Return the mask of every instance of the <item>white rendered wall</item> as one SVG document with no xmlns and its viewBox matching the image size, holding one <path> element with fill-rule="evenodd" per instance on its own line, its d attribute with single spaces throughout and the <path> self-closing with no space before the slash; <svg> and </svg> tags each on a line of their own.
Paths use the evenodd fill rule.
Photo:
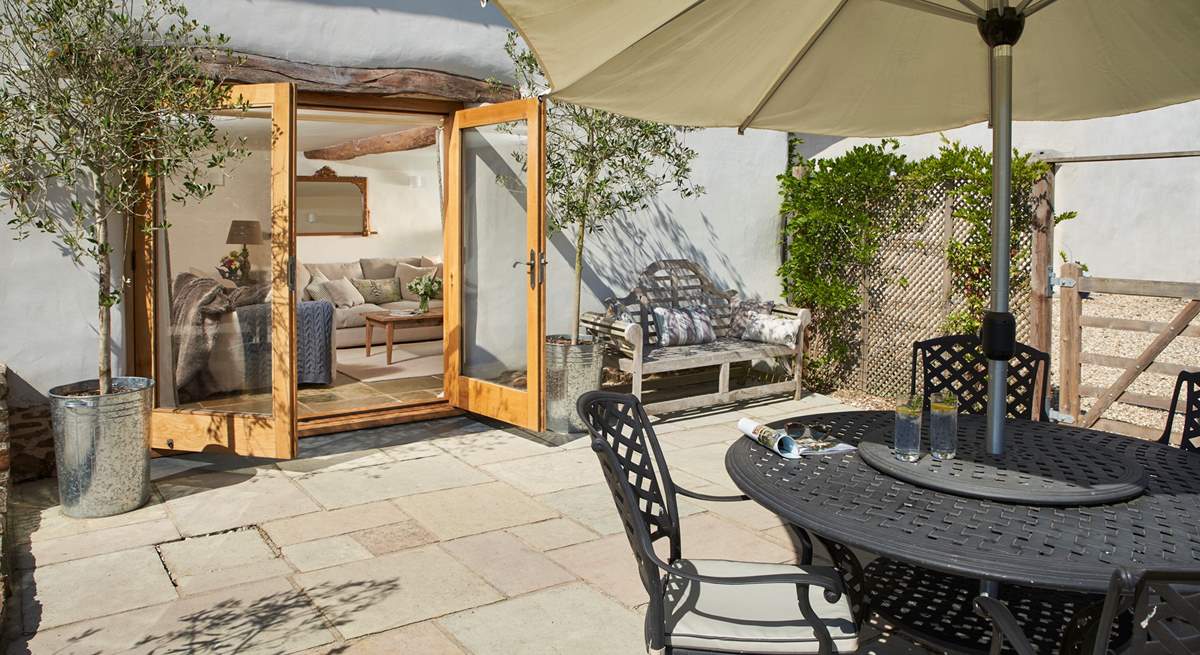
<svg viewBox="0 0 1200 655">
<path fill-rule="evenodd" d="M 1056 211 L 1079 211 L 1079 218 L 1058 226 L 1055 247 L 1087 265 L 1092 275 L 1144 279 L 1195 281 L 1200 279 L 1200 257 L 1196 250 L 1200 241 L 1200 158 L 1062 164 L 1056 175 Z M 1048 156 L 1080 156 L 1171 151 L 1200 150 L 1200 100 L 1131 115 L 1072 122 L 1017 122 L 1013 130 L 1013 146 L 1023 152 L 1043 152 Z M 843 139 L 805 135 L 804 153 L 810 157 L 832 157 L 871 139 Z M 916 159 L 935 153 L 942 140 L 940 133 L 901 138 L 902 152 Z M 991 149 L 991 134 L 984 123 L 944 132 L 946 138 Z"/>
</svg>

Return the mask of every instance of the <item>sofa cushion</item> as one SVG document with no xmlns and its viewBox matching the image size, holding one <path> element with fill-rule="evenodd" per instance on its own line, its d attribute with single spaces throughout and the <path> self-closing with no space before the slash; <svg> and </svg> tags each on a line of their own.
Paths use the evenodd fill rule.
<svg viewBox="0 0 1200 655">
<path fill-rule="evenodd" d="M 801 654 L 819 652 L 819 642 L 811 623 L 803 616 L 796 600 L 798 586 L 789 583 L 737 585 L 693 582 L 678 576 L 670 576 L 665 599 L 667 643 L 673 648 L 703 651 Z M 846 593 L 833 603 L 826 601 L 822 587 L 808 586 L 807 593 L 811 608 L 827 629 L 838 653 L 855 653 L 858 647 L 856 627 Z M 684 560 L 676 561 L 675 566 L 689 573 L 717 577 L 734 577 L 796 574 L 805 572 L 805 568 L 784 564 L 750 563 L 716 560 Z M 835 575 L 832 569 L 812 567 Z"/>
<path fill-rule="evenodd" d="M 370 313 L 385 311 L 382 307 L 369 303 L 364 303 L 353 307 L 343 308 L 339 308 L 335 310 L 335 327 L 339 329 L 361 327 L 365 326 L 366 323 L 364 315 Z"/>
<path fill-rule="evenodd" d="M 353 262 L 335 263 L 326 263 L 306 264 L 305 266 L 313 273 L 319 272 L 330 280 L 335 280 L 344 278 L 349 279 L 361 279 L 364 277 L 361 265 L 357 260 Z"/>
<path fill-rule="evenodd" d="M 364 258 L 359 260 L 362 272 L 362 277 L 366 279 L 383 279 L 396 277 L 395 269 L 397 264 L 402 262 L 411 265 L 416 266 L 421 265 L 422 258 L 418 257 L 403 257 L 399 258 Z"/>
<path fill-rule="evenodd" d="M 379 304 L 401 300 L 402 296 L 398 279 L 393 277 L 384 279 L 352 279 L 351 282 L 363 297 L 365 302 Z"/>
<path fill-rule="evenodd" d="M 330 298 L 335 306 L 341 308 L 357 306 L 366 303 L 363 295 L 357 290 L 352 282 L 346 278 L 339 278 L 320 283 L 319 287 L 324 291 L 328 293 Z"/>
<path fill-rule="evenodd" d="M 309 284 L 305 286 L 305 292 L 309 299 L 316 301 L 326 301 L 332 304 L 335 304 L 329 292 L 324 288 L 323 284 L 329 281 L 327 277 L 319 271 L 313 271 L 310 276 L 310 280 Z"/>
<path fill-rule="evenodd" d="M 306 266 L 300 266 L 296 272 L 297 278 L 296 282 L 297 284 L 296 288 L 300 290 L 300 301 L 313 300 L 309 294 L 308 287 L 312 283 L 313 276 Z"/>
<path fill-rule="evenodd" d="M 396 265 L 396 276 L 400 281 L 402 299 L 409 300 L 419 301 L 420 297 L 408 290 L 408 284 L 417 278 L 432 274 L 436 274 L 437 270 L 437 266 L 422 267 L 414 266 L 401 262 Z"/>
</svg>

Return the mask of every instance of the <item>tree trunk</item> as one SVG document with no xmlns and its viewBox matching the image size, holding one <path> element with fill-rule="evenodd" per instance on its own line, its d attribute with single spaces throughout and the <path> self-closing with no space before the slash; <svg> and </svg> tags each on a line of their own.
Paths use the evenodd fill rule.
<svg viewBox="0 0 1200 655">
<path fill-rule="evenodd" d="M 581 308 L 582 269 L 584 254 L 584 243 L 586 231 L 586 217 L 580 217 L 576 242 L 576 252 L 574 272 L 574 285 L 571 332 L 571 345 L 577 345 L 579 341 L 579 331 Z"/>
<path fill-rule="evenodd" d="M 111 267 L 109 254 L 108 218 L 109 210 L 104 195 L 106 191 L 103 183 L 97 175 L 95 187 L 96 199 L 99 210 L 94 229 L 94 235 L 99 255 L 97 263 L 98 273 L 98 367 L 99 395 L 109 394 L 111 388 L 111 311 L 110 307 L 111 287 Z"/>
</svg>

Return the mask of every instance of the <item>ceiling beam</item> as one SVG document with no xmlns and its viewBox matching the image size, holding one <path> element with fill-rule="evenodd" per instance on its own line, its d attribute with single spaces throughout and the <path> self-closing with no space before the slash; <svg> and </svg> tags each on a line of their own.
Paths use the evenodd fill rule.
<svg viewBox="0 0 1200 655">
<path fill-rule="evenodd" d="M 328 147 L 304 151 L 305 158 L 312 160 L 330 160 L 335 161 L 348 160 L 367 155 L 411 150 L 434 145 L 436 141 L 436 127 L 419 127 L 390 133 L 356 139 L 336 144 Z"/>
<path fill-rule="evenodd" d="M 434 70 L 403 68 L 357 68 L 304 63 L 260 55 L 237 53 L 213 52 L 200 57 L 201 66 L 210 76 L 231 82 L 252 83 L 291 82 L 301 91 L 310 91 L 381 95 L 392 97 L 446 100 L 468 103 L 501 102 L 517 98 L 512 88 L 483 80 Z"/>
</svg>

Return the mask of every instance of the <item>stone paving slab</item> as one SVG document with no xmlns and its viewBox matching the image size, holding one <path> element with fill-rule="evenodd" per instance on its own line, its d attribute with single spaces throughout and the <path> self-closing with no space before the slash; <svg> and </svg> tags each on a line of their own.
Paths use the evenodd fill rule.
<svg viewBox="0 0 1200 655">
<path fill-rule="evenodd" d="M 269 522 L 262 525 L 264 531 L 277 546 L 281 546 L 348 533 L 402 521 L 408 518 L 392 503 L 385 500 L 323 512 L 316 512 Z"/>
<path fill-rule="evenodd" d="M 497 482 L 399 498 L 395 502 L 406 513 L 440 539 L 446 540 L 483 532 L 546 520 L 558 516 L 555 511 L 506 484 Z M 466 508 L 476 508 L 476 511 L 447 511 L 447 507 Z"/>
<path fill-rule="evenodd" d="M 589 655 L 636 655 L 645 651 L 642 636 L 643 628 L 640 616 L 582 583 L 544 590 L 437 620 L 474 655 L 558 655 L 570 653 L 585 653 Z"/>
<path fill-rule="evenodd" d="M 333 509 L 393 498 L 492 481 L 489 475 L 448 455 L 442 455 L 355 469 L 317 473 L 298 479 L 297 483 L 326 508 Z"/>
<path fill-rule="evenodd" d="M 177 594 L 153 546 L 129 550 L 39 567 L 18 576 L 23 629 L 28 633 L 177 599 Z"/>
<path fill-rule="evenodd" d="M 14 643 L 8 651 L 10 655 L 25 654 L 123 654 L 154 655 L 196 653 L 225 655 L 288 654 L 332 642 L 335 637 L 326 627 L 315 607 L 285 579 L 277 578 L 222 590 L 56 629 L 42 629 L 32 638 Z"/>
<path fill-rule="evenodd" d="M 492 532 L 461 538 L 441 544 L 444 549 L 504 594 L 510 597 L 575 580 L 575 576 L 559 566 L 540 552 L 535 551 L 514 536 L 506 532 Z"/>
<path fill-rule="evenodd" d="M 545 521 L 510 528 L 508 532 L 516 536 L 535 549 L 542 551 L 547 551 L 595 539 L 597 534 L 573 521 L 565 518 L 556 518 Z"/>
<path fill-rule="evenodd" d="M 375 527 L 351 533 L 349 536 L 359 543 L 374 555 L 378 556 L 436 542 L 438 538 L 414 520 L 409 519 L 401 522 Z"/>
<path fill-rule="evenodd" d="M 432 621 L 428 621 L 402 627 L 341 644 L 321 647 L 306 651 L 301 655 L 468 655 L 449 636 Z"/>
<path fill-rule="evenodd" d="M 482 579 L 437 546 L 426 546 L 294 576 L 295 581 L 320 608 L 342 635 L 349 639 L 421 621 L 500 600 L 504 597 Z"/>
<path fill-rule="evenodd" d="M 317 540 L 304 542 L 283 547 L 282 552 L 283 557 L 302 573 L 359 560 L 369 559 L 374 556 L 371 551 L 350 536 L 338 535 Z"/>
<path fill-rule="evenodd" d="M 159 545 L 159 553 L 180 594 L 191 595 L 263 579 L 287 576 L 294 572 L 288 563 L 278 558 L 256 529 L 249 528 L 235 531 L 193 538 Z"/>
<path fill-rule="evenodd" d="M 594 453 L 589 449 L 574 449 L 570 450 L 559 450 L 543 455 L 483 465 L 481 469 L 524 492 L 533 495 L 544 494 L 603 481 L 603 475 Z"/>
<path fill-rule="evenodd" d="M 284 474 L 276 469 L 264 469 L 249 475 L 240 472 L 202 473 L 155 484 L 166 499 L 167 509 L 183 536 L 196 536 L 241 527 L 265 523 L 273 520 L 317 511 L 321 508 Z"/>
<path fill-rule="evenodd" d="M 38 539 L 30 543 L 16 545 L 11 552 L 15 568 L 26 569 L 41 566 L 170 541 L 179 538 L 179 533 L 172 521 L 164 517 L 158 519 L 85 532 L 46 540 Z"/>
</svg>

